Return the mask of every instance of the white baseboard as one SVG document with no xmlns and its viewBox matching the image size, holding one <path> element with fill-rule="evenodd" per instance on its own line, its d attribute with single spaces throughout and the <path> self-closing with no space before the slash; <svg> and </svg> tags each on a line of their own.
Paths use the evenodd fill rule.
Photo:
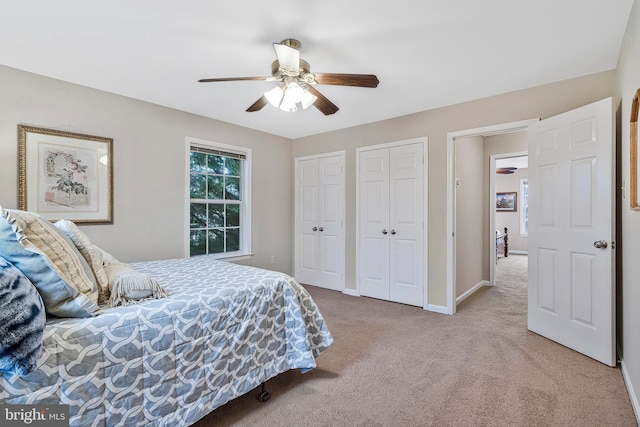
<svg viewBox="0 0 640 427">
<path fill-rule="evenodd" d="M 528 251 L 513 250 L 509 250 L 508 254 L 521 255 L 528 255 Z"/>
<path fill-rule="evenodd" d="M 470 296 L 483 286 L 491 286 L 491 283 L 488 281 L 481 281 L 470 289 L 458 297 L 456 299 L 456 305 L 461 303 L 464 300 Z"/>
<path fill-rule="evenodd" d="M 343 289 L 342 293 L 347 295 L 359 297 L 360 295 L 358 291 L 354 289 L 344 288 L 346 289 Z"/>
<path fill-rule="evenodd" d="M 427 304 L 424 308 L 425 310 L 443 314 L 453 314 L 449 311 L 447 306 L 436 305 L 432 304 Z"/>
<path fill-rule="evenodd" d="M 623 377 L 630 399 L 635 416 L 638 423 L 640 426 L 640 407 L 637 396 L 634 390 L 634 388 L 625 363 L 624 359 L 621 358 L 620 362 L 621 364 L 621 369 Z"/>
</svg>

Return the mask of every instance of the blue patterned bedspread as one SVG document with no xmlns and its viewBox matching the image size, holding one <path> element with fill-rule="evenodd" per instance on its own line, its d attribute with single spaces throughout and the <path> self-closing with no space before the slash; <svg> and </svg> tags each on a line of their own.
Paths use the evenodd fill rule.
<svg viewBox="0 0 640 427">
<path fill-rule="evenodd" d="M 37 371 L 23 377 L 0 373 L 0 403 L 60 403 L 70 405 L 70 424 L 80 426 L 177 426 L 190 425 L 224 403 L 253 389 L 268 379 L 290 369 L 310 370 L 316 367 L 315 358 L 333 342 L 322 315 L 306 290 L 285 274 L 213 260 L 201 255 L 193 258 L 134 263 L 136 270 L 154 276 L 171 296 L 164 299 L 145 301 L 137 305 L 105 309 L 98 316 L 87 319 L 57 319 L 48 321 L 44 336 L 44 347 Z"/>
</svg>

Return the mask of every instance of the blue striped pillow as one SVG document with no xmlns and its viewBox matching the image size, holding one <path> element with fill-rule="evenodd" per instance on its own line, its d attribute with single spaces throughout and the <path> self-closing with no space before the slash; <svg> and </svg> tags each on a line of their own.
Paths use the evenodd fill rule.
<svg viewBox="0 0 640 427">
<path fill-rule="evenodd" d="M 0 371 L 22 375 L 26 375 L 35 369 L 42 351 L 43 334 L 46 320 L 46 316 L 43 302 L 37 290 L 25 275 L 12 264 L 0 256 Z"/>
</svg>

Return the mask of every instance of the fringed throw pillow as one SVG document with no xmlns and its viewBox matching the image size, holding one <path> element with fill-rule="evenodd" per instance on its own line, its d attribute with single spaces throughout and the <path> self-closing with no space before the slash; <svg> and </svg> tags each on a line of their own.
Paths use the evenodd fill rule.
<svg viewBox="0 0 640 427">
<path fill-rule="evenodd" d="M 110 298 L 109 303 L 110 306 L 122 306 L 132 304 L 147 299 L 156 299 L 166 297 L 167 294 L 158 282 L 154 279 L 147 275 L 140 273 L 128 264 L 117 262 L 113 262 L 109 264 L 105 264 L 105 270 L 109 279 Z"/>
<path fill-rule="evenodd" d="M 4 372 L 21 375 L 26 375 L 33 371 L 36 367 L 42 351 L 43 335 L 46 319 L 44 304 L 37 290 L 25 275 L 12 264 L 0 256 L 0 372 Z"/>
</svg>

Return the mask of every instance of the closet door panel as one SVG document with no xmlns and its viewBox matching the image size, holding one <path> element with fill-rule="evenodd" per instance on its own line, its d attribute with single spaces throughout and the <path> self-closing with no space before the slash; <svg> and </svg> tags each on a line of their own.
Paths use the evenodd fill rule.
<svg viewBox="0 0 640 427">
<path fill-rule="evenodd" d="M 389 211 L 388 207 L 389 201 L 389 152 L 386 148 L 382 150 L 368 151 L 360 153 L 359 169 L 359 201 L 360 205 L 359 214 L 360 237 L 359 246 L 359 276 L 362 295 L 385 299 L 389 299 L 389 288 L 388 284 L 389 268 L 389 250 L 388 237 Z"/>
<path fill-rule="evenodd" d="M 389 196 L 390 234 L 389 244 L 390 248 L 389 285 L 390 300 L 415 305 L 422 305 L 424 288 L 423 271 L 423 254 L 424 198 L 423 145 L 419 143 L 390 148 L 390 157 L 389 178 L 391 191 Z"/>
<path fill-rule="evenodd" d="M 298 255 L 299 263 L 296 278 L 303 283 L 313 283 L 317 281 L 318 275 L 318 233 L 312 229 L 317 228 L 318 220 L 318 191 L 319 173 L 317 159 L 299 161 L 298 167 L 297 200 L 299 212 L 299 219 L 298 232 L 296 238 L 296 250 L 299 251 Z"/>
<path fill-rule="evenodd" d="M 319 180 L 318 185 L 319 204 L 318 209 L 318 270 L 317 285 L 333 289 L 341 289 L 341 278 L 342 272 L 340 267 L 344 256 L 341 245 L 343 230 L 343 221 L 342 217 L 344 198 L 342 185 L 344 181 L 344 169 L 342 156 L 335 156 L 318 159 Z"/>
</svg>

